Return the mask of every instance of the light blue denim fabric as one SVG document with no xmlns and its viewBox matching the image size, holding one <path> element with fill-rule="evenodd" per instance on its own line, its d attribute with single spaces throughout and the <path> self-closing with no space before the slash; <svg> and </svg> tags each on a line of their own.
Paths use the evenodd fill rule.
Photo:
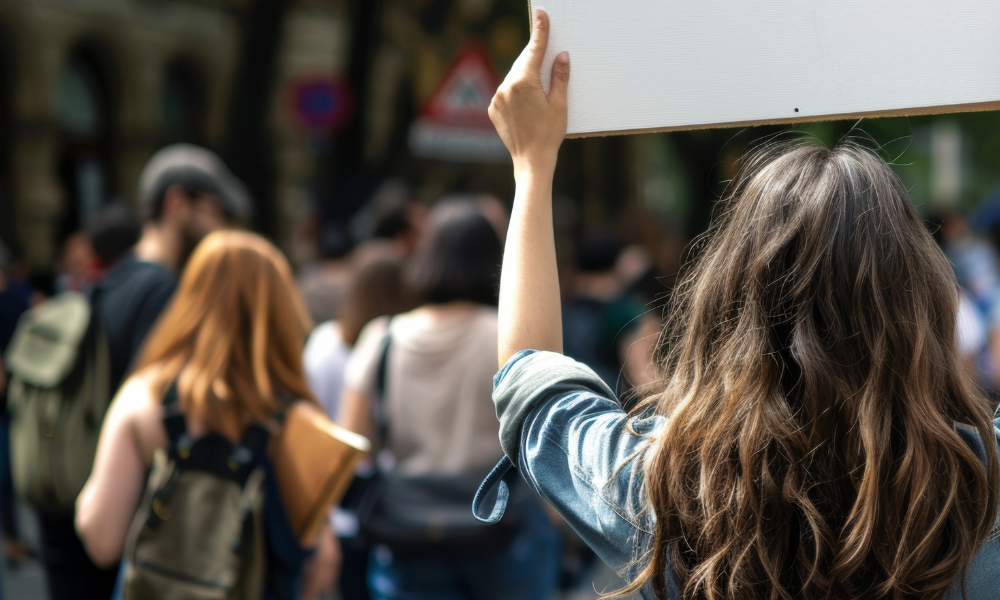
<svg viewBox="0 0 1000 600">
<path fill-rule="evenodd" d="M 665 423 L 663 417 L 629 418 L 604 382 L 588 367 L 557 353 L 528 351 L 515 354 L 494 378 L 494 400 L 500 424 L 501 446 L 531 487 L 548 502 L 609 566 L 627 577 L 634 572 L 634 561 L 646 550 L 656 518 L 646 509 L 646 495 L 642 464 L 653 433 Z M 967 581 L 967 600 L 984 600 L 1000 598 L 1000 532 L 997 527 L 972 561 Z M 960 432 L 982 457 L 984 448 L 973 433 Z M 668 567 L 668 592 L 671 598 L 681 598 Z M 958 581 L 945 598 L 955 600 L 963 598 Z M 653 596 L 647 588 L 642 597 L 651 600 Z M 994 423 L 1000 438 L 1000 418 Z"/>
</svg>

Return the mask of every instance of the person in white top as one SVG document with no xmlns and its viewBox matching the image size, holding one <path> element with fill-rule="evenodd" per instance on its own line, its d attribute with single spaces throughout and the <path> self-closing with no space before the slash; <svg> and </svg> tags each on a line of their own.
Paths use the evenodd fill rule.
<svg viewBox="0 0 1000 600">
<path fill-rule="evenodd" d="M 305 347 L 303 361 L 310 389 L 325 408 L 331 419 L 336 420 L 338 416 L 345 370 L 352 351 L 364 326 L 377 317 L 396 314 L 412 308 L 415 304 L 412 295 L 404 285 L 401 262 L 384 246 L 376 243 L 363 246 L 355 252 L 352 279 L 336 319 L 322 323 L 313 330 Z"/>
</svg>

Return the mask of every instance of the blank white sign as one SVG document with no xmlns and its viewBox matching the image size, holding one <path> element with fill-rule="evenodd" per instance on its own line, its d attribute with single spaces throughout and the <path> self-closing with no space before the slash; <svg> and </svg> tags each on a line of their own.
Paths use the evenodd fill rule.
<svg viewBox="0 0 1000 600">
<path fill-rule="evenodd" d="M 544 8 L 550 16 L 551 34 L 542 76 L 546 90 L 553 58 L 564 49 L 570 53 L 569 135 L 696 128 L 749 123 L 809 121 L 848 116 L 933 113 L 1000 108 L 1000 40 L 1000 0 L 532 0 L 532 8 Z"/>
</svg>

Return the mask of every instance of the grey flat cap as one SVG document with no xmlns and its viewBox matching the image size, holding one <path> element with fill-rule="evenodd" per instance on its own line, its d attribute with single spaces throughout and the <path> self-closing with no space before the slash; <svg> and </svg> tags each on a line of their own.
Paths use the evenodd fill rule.
<svg viewBox="0 0 1000 600">
<path fill-rule="evenodd" d="M 149 210 L 163 195 L 171 185 L 180 184 L 189 189 L 210 192 L 216 195 L 225 211 L 238 219 L 244 219 L 250 216 L 252 208 L 247 188 L 226 166 L 219 156 L 207 149 L 189 144 L 175 144 L 162 148 L 151 158 L 142 171 L 139 181 L 139 200 L 144 209 Z"/>
</svg>

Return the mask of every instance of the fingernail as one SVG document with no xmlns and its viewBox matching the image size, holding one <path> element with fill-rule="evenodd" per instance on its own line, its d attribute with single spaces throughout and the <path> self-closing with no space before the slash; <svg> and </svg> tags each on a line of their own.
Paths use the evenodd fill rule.
<svg viewBox="0 0 1000 600">
<path fill-rule="evenodd" d="M 567 51 L 562 51 L 564 52 L 559 53 L 555 59 L 555 62 L 561 64 L 569 64 L 569 55 Z"/>
</svg>

